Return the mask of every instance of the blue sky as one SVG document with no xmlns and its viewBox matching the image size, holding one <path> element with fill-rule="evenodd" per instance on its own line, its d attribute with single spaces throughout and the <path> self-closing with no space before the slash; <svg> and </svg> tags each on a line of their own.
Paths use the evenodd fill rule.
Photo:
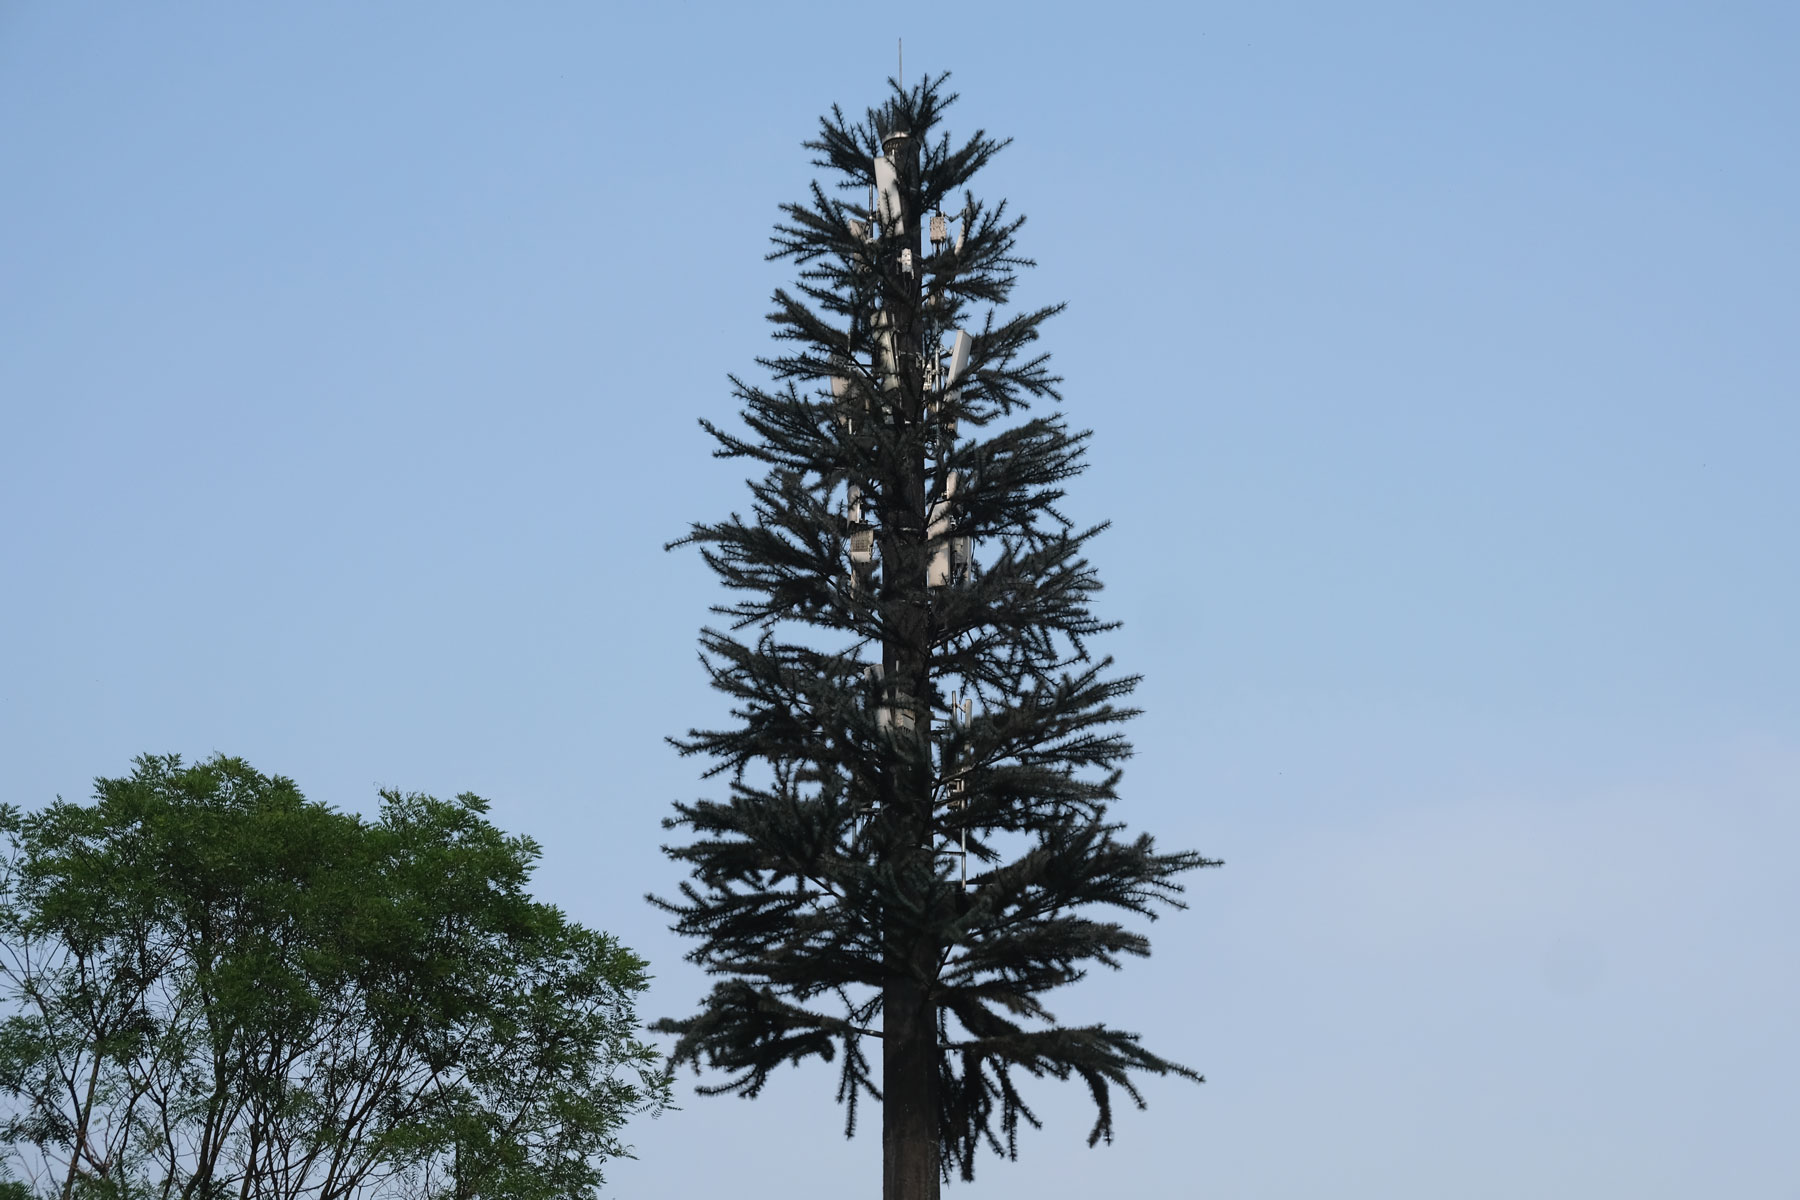
<svg viewBox="0 0 1800 1200">
<path fill-rule="evenodd" d="M 801 142 L 826 106 L 877 103 L 903 35 L 907 71 L 954 71 L 953 127 L 1016 138 L 982 183 L 1027 214 L 1025 302 L 1070 301 L 1045 338 L 1094 449 L 1070 510 L 1115 524 L 1096 548 L 1119 663 L 1147 674 L 1122 818 L 1229 863 L 1193 881 L 1190 910 L 1155 926 L 1155 958 L 1070 993 L 1059 1016 L 1106 1016 L 1209 1075 L 1205 1087 L 1154 1083 L 1112 1147 L 1088 1151 L 1079 1096 L 1047 1094 L 1018 1164 L 987 1164 L 970 1194 L 1417 1197 L 1800 1196 L 1795 838 L 1800 838 L 1800 571 L 1796 559 L 1800 290 L 1800 13 L 1784 5 L 797 6 L 12 4 L 0 16 L 0 758 L 9 803 L 78 796 L 140 752 L 237 753 L 339 807 L 368 808 L 377 786 L 491 796 L 499 822 L 544 842 L 541 893 L 648 955 L 658 976 L 646 1015 L 685 1012 L 704 987 L 641 894 L 678 882 L 656 849 L 667 804 L 704 787 L 660 740 L 718 713 L 692 656 L 712 586 L 694 556 L 661 551 L 687 524 L 743 506 L 741 469 L 712 461 L 695 419 L 731 417 L 725 374 L 755 370 L 767 295 L 786 270 L 762 259 L 774 210 L 812 177 Z M 835 1197 L 876 1187 L 876 1141 L 842 1141 L 827 1071 L 795 1073 L 757 1102 L 698 1098 L 632 1131 L 641 1157 L 610 1172 L 617 1196 Z"/>
</svg>

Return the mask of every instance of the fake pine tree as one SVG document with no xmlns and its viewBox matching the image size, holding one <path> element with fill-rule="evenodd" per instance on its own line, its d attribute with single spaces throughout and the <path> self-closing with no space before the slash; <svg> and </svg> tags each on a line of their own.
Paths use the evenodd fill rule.
<svg viewBox="0 0 1800 1200">
<path fill-rule="evenodd" d="M 882 1104 L 885 1200 L 934 1198 L 953 1169 L 969 1180 L 982 1147 L 1013 1156 L 1020 1122 L 1037 1123 L 1019 1088 L 1023 1077 L 1080 1078 L 1098 1109 L 1089 1142 L 1111 1138 L 1115 1092 L 1140 1100 L 1134 1081 L 1142 1073 L 1200 1078 L 1113 1027 L 1058 1025 L 1044 1001 L 1091 967 L 1149 953 L 1145 935 L 1121 922 L 1179 903 L 1179 875 L 1212 863 L 1193 852 L 1162 853 L 1112 819 L 1134 679 L 1090 654 L 1090 641 L 1111 627 L 1090 606 L 1101 585 L 1083 552 L 1100 528 L 1073 527 L 1057 507 L 1087 443 L 1052 406 L 1059 381 L 1033 343 L 1057 307 L 1008 312 L 1021 219 L 967 191 L 971 179 L 1006 144 L 980 133 L 956 145 L 938 127 L 949 96 L 942 77 L 902 90 L 854 124 L 835 108 L 808 147 L 832 178 L 784 209 L 772 256 L 797 263 L 797 283 L 774 294 L 777 353 L 759 361 L 771 382 L 733 381 L 745 428 L 734 432 L 703 422 L 722 456 L 756 463 L 752 511 L 687 534 L 733 596 L 700 641 L 712 684 L 733 701 L 731 724 L 676 741 L 729 787 L 728 796 L 680 805 L 666 824 L 691 839 L 666 851 L 693 872 L 677 900 L 659 900 L 716 984 L 696 1015 L 660 1025 L 678 1036 L 674 1059 L 728 1073 L 708 1090 L 754 1096 L 777 1067 L 815 1057 L 834 1062 L 850 1133 L 864 1097 Z"/>
</svg>

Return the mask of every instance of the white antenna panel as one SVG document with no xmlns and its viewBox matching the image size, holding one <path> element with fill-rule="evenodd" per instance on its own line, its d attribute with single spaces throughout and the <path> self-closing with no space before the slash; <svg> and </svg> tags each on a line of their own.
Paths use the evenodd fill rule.
<svg viewBox="0 0 1800 1200">
<path fill-rule="evenodd" d="M 876 365 L 881 374 L 883 390 L 895 390 L 901 386 L 891 311 L 884 309 L 875 313 L 872 322 L 876 351 Z"/>
<path fill-rule="evenodd" d="M 874 160 L 874 173 L 876 189 L 876 204 L 880 226 L 886 233 L 895 234 L 905 232 L 905 218 L 894 160 L 884 157 L 879 157 Z"/>
<path fill-rule="evenodd" d="M 952 471 L 945 477 L 944 498 L 931 503 L 927 533 L 934 550 L 927 571 L 927 587 L 945 587 L 952 582 L 957 561 L 956 544 L 969 542 L 967 538 L 950 538 L 950 499 L 957 490 L 959 472 Z"/>
<path fill-rule="evenodd" d="M 951 359 L 945 388 L 954 388 L 968 368 L 972 349 L 972 337 L 963 330 L 958 330 L 955 335 L 951 351 Z"/>
</svg>

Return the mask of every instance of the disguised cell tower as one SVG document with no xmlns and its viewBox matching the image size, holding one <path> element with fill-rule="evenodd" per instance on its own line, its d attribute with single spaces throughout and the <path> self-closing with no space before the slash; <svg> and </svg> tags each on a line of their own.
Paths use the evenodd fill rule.
<svg viewBox="0 0 1800 1200">
<path fill-rule="evenodd" d="M 1142 1073 L 1197 1076 L 1108 1025 L 1060 1026 L 1042 998 L 1099 965 L 1148 952 L 1148 939 L 1118 921 L 1178 903 L 1178 875 L 1209 862 L 1193 852 L 1161 853 L 1112 818 L 1135 677 L 1117 675 L 1087 644 L 1112 626 L 1089 608 L 1100 585 L 1083 547 L 1103 527 L 1075 528 L 1059 509 L 1064 483 L 1080 473 L 1086 439 L 1055 410 L 1033 411 L 1060 383 L 1031 344 L 1057 307 L 1006 312 L 1016 275 L 1018 219 L 973 197 L 967 183 L 1005 144 L 980 133 L 956 146 L 937 127 L 949 97 L 940 78 L 902 89 L 858 123 L 833 110 L 810 147 L 838 190 L 814 183 L 808 202 L 784 205 L 773 256 L 798 263 L 798 282 L 774 293 L 777 353 L 760 360 L 772 384 L 735 383 L 747 433 L 703 422 L 723 455 L 760 464 L 752 516 L 693 526 L 689 536 L 734 598 L 700 640 L 712 685 L 731 699 L 731 723 L 675 742 L 729 784 L 729 797 L 678 804 L 667 825 L 692 837 L 665 850 L 692 871 L 678 898 L 661 901 L 715 983 L 696 1015 L 657 1026 L 679 1036 L 673 1059 L 728 1074 L 708 1090 L 756 1096 L 774 1069 L 815 1057 L 833 1063 L 850 1133 L 863 1100 L 882 1105 L 883 1200 L 933 1200 L 945 1176 L 971 1177 L 981 1148 L 1012 1156 L 1021 1124 L 1037 1123 L 1019 1088 L 1025 1078 L 1081 1079 L 1098 1108 L 1091 1140 L 1111 1140 L 1113 1096 Z"/>
</svg>

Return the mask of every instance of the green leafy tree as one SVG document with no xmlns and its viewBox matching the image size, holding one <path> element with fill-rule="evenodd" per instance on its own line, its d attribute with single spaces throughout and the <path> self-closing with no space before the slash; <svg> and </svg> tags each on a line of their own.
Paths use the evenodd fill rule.
<svg viewBox="0 0 1800 1200">
<path fill-rule="evenodd" d="M 16 1179 L 38 1196 L 213 1200 L 227 1195 L 280 1200 L 543 1198 L 594 1195 L 628 1116 L 661 1105 L 667 1086 L 653 1050 L 638 1039 L 633 1002 L 646 984 L 643 962 L 608 936 L 577 925 L 526 892 L 538 847 L 487 822 L 485 801 L 382 793 L 381 818 L 370 822 L 306 800 L 291 782 L 223 756 L 189 767 L 173 757 L 143 757 L 128 778 L 98 780 L 95 804 L 56 803 L 32 815 L 0 809 L 8 851 L 0 866 L 0 986 L 13 1007 L 0 1026 L 0 1131 Z"/>
<path fill-rule="evenodd" d="M 673 1059 L 729 1073 L 709 1090 L 755 1096 L 780 1064 L 834 1058 L 850 1134 L 861 1097 L 881 1100 L 886 1200 L 932 1197 L 954 1168 L 969 1180 L 982 1147 L 1012 1157 L 1020 1123 L 1037 1123 L 1020 1089 L 1021 1077 L 1080 1078 L 1097 1106 L 1090 1142 L 1112 1137 L 1115 1091 L 1142 1103 L 1134 1080 L 1145 1074 L 1200 1078 L 1110 1025 L 1061 1025 L 1045 1005 L 1046 994 L 1150 949 L 1144 933 L 1123 923 L 1179 902 L 1179 875 L 1212 862 L 1193 852 L 1163 853 L 1112 818 L 1135 679 L 1089 653 L 1092 640 L 1112 627 L 1091 606 L 1101 583 L 1083 553 L 1101 527 L 1074 526 L 1059 506 L 1089 439 L 1043 403 L 1062 399 L 1036 338 L 1059 306 L 1010 312 L 1022 219 L 973 197 L 967 185 L 1005 144 L 981 132 L 956 144 L 939 127 L 949 96 L 942 77 L 902 90 L 856 123 L 835 108 L 807 146 L 829 178 L 782 212 L 772 257 L 797 263 L 798 282 L 774 293 L 775 355 L 759 360 L 769 384 L 733 379 L 744 430 L 703 423 L 722 456 L 756 463 L 751 514 L 693 527 L 687 538 L 734 596 L 700 640 L 711 683 L 732 701 L 732 723 L 675 742 L 729 783 L 729 796 L 679 805 L 667 825 L 691 838 L 666 850 L 692 872 L 678 897 L 661 901 L 716 984 L 695 1015 L 657 1026 L 679 1035 Z"/>
</svg>

